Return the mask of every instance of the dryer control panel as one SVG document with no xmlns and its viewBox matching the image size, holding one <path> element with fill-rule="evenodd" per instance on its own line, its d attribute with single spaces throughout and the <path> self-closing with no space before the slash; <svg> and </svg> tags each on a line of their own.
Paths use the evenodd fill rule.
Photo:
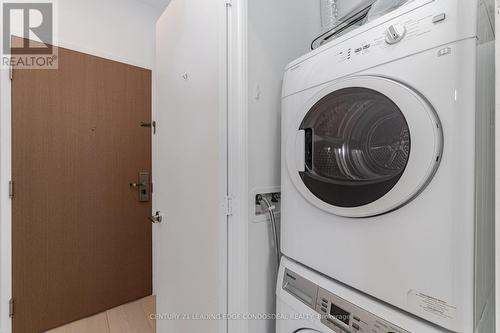
<svg viewBox="0 0 500 333">
<path fill-rule="evenodd" d="M 470 1 L 460 2 L 450 0 L 446 1 L 420 0 L 411 2 L 399 9 L 399 15 L 395 12 L 377 20 L 373 21 L 323 45 L 289 64 L 285 73 L 282 97 L 287 97 L 299 92 L 363 71 L 369 70 L 378 66 L 389 64 L 426 51 L 435 50 L 434 54 L 420 63 L 415 63 L 415 66 L 425 68 L 428 61 L 434 62 L 436 58 L 442 56 L 439 50 L 444 47 L 450 47 L 458 41 L 473 40 L 477 39 L 477 24 L 465 7 L 464 3 L 474 8 Z"/>
<path fill-rule="evenodd" d="M 387 321 L 353 304 L 329 291 L 322 288 L 310 281 L 290 270 L 286 269 L 282 288 L 300 301 L 316 311 L 320 314 L 321 322 L 336 333 L 411 333 Z"/>
</svg>

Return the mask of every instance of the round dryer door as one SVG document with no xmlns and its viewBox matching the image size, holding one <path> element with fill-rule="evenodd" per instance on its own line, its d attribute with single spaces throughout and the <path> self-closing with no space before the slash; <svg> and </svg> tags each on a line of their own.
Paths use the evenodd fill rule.
<svg viewBox="0 0 500 333">
<path fill-rule="evenodd" d="M 286 157 L 289 174 L 298 191 L 311 203 L 324 210 L 337 215 L 349 217 L 368 217 L 383 214 L 398 208 L 410 201 L 426 187 L 438 168 L 442 153 L 443 137 L 439 120 L 432 106 L 420 95 L 408 87 L 389 79 L 377 77 L 355 77 L 331 85 L 312 98 L 296 117 L 287 139 Z"/>
</svg>

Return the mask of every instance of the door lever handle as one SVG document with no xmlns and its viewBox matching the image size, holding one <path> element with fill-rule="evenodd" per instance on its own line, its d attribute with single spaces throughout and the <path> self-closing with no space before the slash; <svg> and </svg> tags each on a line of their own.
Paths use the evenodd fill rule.
<svg viewBox="0 0 500 333">
<path fill-rule="evenodd" d="M 130 187 L 136 188 L 141 187 L 146 185 L 142 183 L 141 183 L 130 183 Z"/>
<path fill-rule="evenodd" d="M 160 223 L 162 222 L 163 218 L 160 213 L 159 211 L 154 215 L 147 218 L 151 221 L 151 222 L 155 224 Z"/>
<path fill-rule="evenodd" d="M 153 129 L 153 134 L 156 134 L 156 121 L 153 121 L 149 123 L 145 122 L 141 122 L 140 125 L 141 127 L 150 128 L 152 127 Z"/>
</svg>

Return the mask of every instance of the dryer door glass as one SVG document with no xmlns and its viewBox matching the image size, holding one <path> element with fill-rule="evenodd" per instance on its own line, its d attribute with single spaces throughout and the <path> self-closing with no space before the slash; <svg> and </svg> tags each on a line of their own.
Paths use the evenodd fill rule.
<svg viewBox="0 0 500 333">
<path fill-rule="evenodd" d="M 305 133 L 305 171 L 300 173 L 302 179 L 307 188 L 321 200 L 337 207 L 358 207 L 369 204 L 381 198 L 395 186 L 403 174 L 409 159 L 411 144 L 409 127 L 403 114 L 396 104 L 386 96 L 372 89 L 356 87 L 336 91 L 326 96 L 316 103 L 306 115 L 300 127 Z"/>
</svg>

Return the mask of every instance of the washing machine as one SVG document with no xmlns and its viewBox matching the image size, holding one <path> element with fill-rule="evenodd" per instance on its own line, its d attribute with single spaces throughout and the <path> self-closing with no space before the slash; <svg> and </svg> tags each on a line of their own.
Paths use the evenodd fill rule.
<svg viewBox="0 0 500 333">
<path fill-rule="evenodd" d="M 375 333 L 444 333 L 447 331 L 405 314 L 398 310 L 370 298 L 309 269 L 287 258 L 283 258 L 277 285 L 277 333 L 354 333 L 358 332 Z"/>
<path fill-rule="evenodd" d="M 414 0 L 385 16 L 369 23 L 323 46 L 293 62 L 286 69 L 283 85 L 282 114 L 282 250 L 285 255 L 354 289 L 453 332 L 472 333 L 482 326 L 493 304 L 494 270 L 494 47 L 492 25 L 484 11 L 491 4 L 470 0 Z"/>
</svg>

